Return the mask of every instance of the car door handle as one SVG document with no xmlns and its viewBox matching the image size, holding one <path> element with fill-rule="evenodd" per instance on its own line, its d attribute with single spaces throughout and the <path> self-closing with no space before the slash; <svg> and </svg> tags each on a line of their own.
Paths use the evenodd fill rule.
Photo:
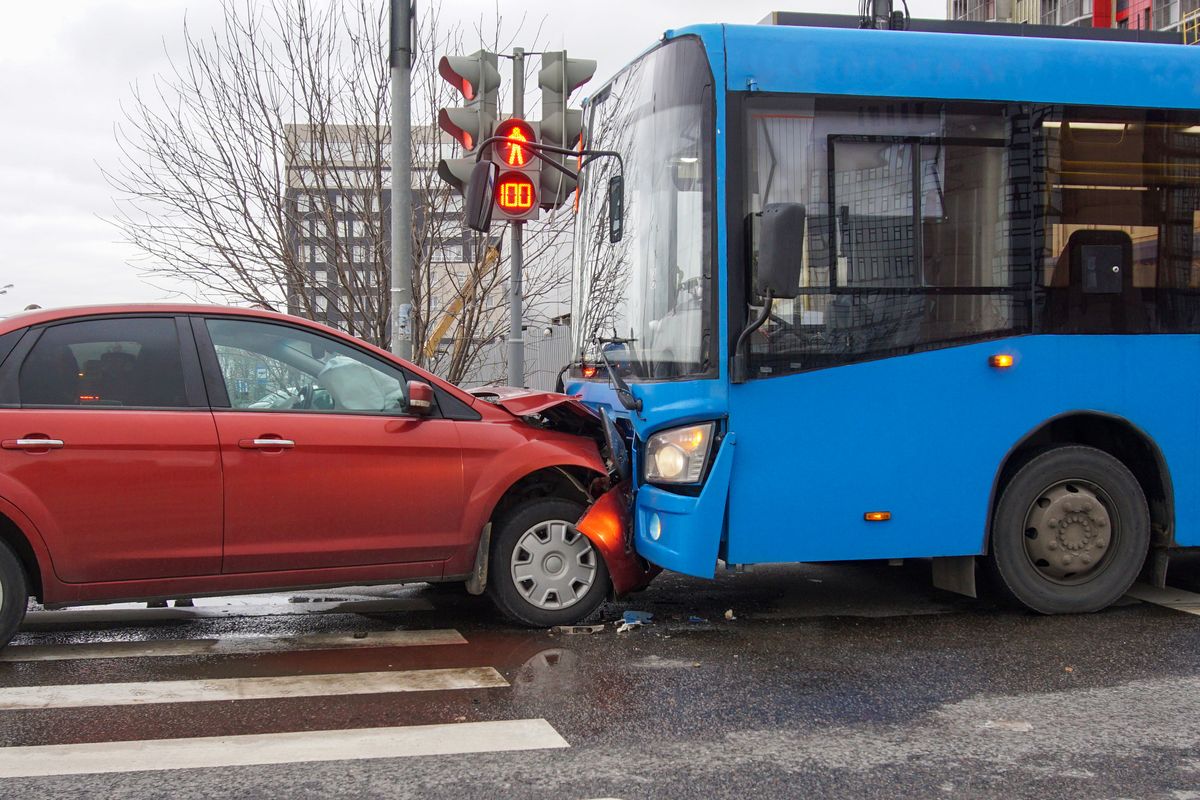
<svg viewBox="0 0 1200 800">
<path fill-rule="evenodd" d="M 0 445 L 3 449 L 12 450 L 41 450 L 60 449 L 64 447 L 64 441 L 59 439 L 43 438 L 23 438 L 12 440 L 3 440 Z"/>
<path fill-rule="evenodd" d="M 295 447 L 295 443 L 293 440 L 278 438 L 257 438 L 253 439 L 243 439 L 238 442 L 239 447 L 245 449 L 291 449 Z"/>
</svg>

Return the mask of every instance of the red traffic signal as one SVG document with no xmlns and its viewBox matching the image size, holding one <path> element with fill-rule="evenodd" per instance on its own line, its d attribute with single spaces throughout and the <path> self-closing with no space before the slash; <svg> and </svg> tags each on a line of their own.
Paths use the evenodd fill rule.
<svg viewBox="0 0 1200 800">
<path fill-rule="evenodd" d="M 507 218 L 515 220 L 523 220 L 531 215 L 536 216 L 539 209 L 537 185 L 529 175 L 515 171 L 509 171 L 502 174 L 496 184 L 495 195 L 496 209 Z"/>
<path fill-rule="evenodd" d="M 527 144 L 537 142 L 537 133 L 532 125 L 519 118 L 511 118 L 500 123 L 494 130 L 493 136 L 503 137 L 503 141 L 494 142 L 492 146 L 492 157 L 494 162 L 505 168 L 520 170 L 538 169 L 538 161 L 531 148 Z"/>
</svg>

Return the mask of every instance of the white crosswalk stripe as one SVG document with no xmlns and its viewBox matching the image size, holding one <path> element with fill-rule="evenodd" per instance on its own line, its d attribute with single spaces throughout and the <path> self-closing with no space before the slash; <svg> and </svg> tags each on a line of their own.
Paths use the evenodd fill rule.
<svg viewBox="0 0 1200 800">
<path fill-rule="evenodd" d="M 265 699 L 507 687 L 509 683 L 492 667 L 463 668 L 243 678 L 226 678 L 191 680 L 11 687 L 0 689 L 0 711 L 220 701 L 225 700 Z"/>
<path fill-rule="evenodd" d="M 74 743 L 0 746 L 0 778 L 10 778 L 338 761 L 564 748 L 571 746 L 546 719 L 535 718 L 383 727 Z M 429 653 L 414 653 L 407 663 L 422 669 L 169 680 L 129 681 L 0 687 L 0 729 L 6 725 L 6 713 L 41 713 L 57 709 L 110 708 L 248 700 L 318 699 L 411 692 L 506 689 L 510 683 L 492 666 L 431 668 Z M 432 647 L 469 644 L 457 630 L 445 629 L 325 633 L 288 636 L 229 636 L 217 638 L 137 641 L 99 641 L 54 645 L 15 645 L 0 653 L 0 663 L 27 664 L 25 675 L 39 662 L 84 660 L 242 655 L 250 656 L 311 651 L 361 651 L 368 648 Z M 232 707 L 205 706 L 210 719 L 222 720 Z M 249 663 L 238 660 L 233 668 L 245 669 Z M 107 666 L 88 667 L 91 675 Z M 310 663 L 329 664 L 326 656 Z M 396 652 L 397 667 L 406 661 Z M 461 652 L 452 659 L 461 664 Z M 179 733 L 194 733 L 185 726 Z"/>
<path fill-rule="evenodd" d="M 53 645 L 11 645 L 0 652 L 0 662 L 51 661 L 90 659 L 250 654 L 335 649 L 428 646 L 466 644 L 466 640 L 456 630 L 410 630 L 375 632 L 360 634 L 314 634 L 285 637 L 238 637 L 203 639 L 101 642 Z"/>
<path fill-rule="evenodd" d="M 27 615 L 22 629 L 34 630 L 50 628 L 78 628 L 101 623 L 135 624 L 198 619 L 252 617 L 293 616 L 316 614 L 372 614 L 431 611 L 434 606 L 424 598 L 379 598 L 293 603 L 265 602 L 258 604 L 206 604 L 201 598 L 194 607 L 174 607 L 158 608 L 107 606 L 31 611 Z"/>
<path fill-rule="evenodd" d="M 544 718 L 434 725 L 193 738 L 0 748 L 0 778 L 7 778 L 197 768 L 206 768 L 477 753 L 570 747 Z"/>
</svg>

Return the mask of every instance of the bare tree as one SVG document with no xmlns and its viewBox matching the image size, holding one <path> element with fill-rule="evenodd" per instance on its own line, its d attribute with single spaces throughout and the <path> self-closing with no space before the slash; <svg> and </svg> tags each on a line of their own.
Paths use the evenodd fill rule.
<svg viewBox="0 0 1200 800">
<path fill-rule="evenodd" d="M 390 308 L 390 151 L 387 4 L 370 0 L 222 0 L 225 21 L 219 29 L 197 33 L 185 25 L 184 50 L 149 88 L 134 87 L 117 135 L 124 156 L 105 175 L 119 195 L 113 221 L 142 254 L 139 264 L 148 278 L 188 297 L 263 306 L 329 322 L 382 347 L 388 345 Z M 487 344 L 509 333 L 502 295 L 509 271 L 499 228 L 487 238 L 463 232 L 458 198 L 435 174 L 438 159 L 450 155 L 448 142 L 434 123 L 438 108 L 460 102 L 436 72 L 438 56 L 464 50 L 464 27 L 442 21 L 437 4 L 428 4 L 418 24 L 413 67 L 414 359 L 456 382 L 465 379 Z M 524 292 L 531 315 L 560 292 L 566 277 L 560 260 L 550 263 L 565 224 L 561 217 L 531 232 Z M 485 36 L 482 23 L 471 37 L 504 46 L 501 19 Z"/>
</svg>

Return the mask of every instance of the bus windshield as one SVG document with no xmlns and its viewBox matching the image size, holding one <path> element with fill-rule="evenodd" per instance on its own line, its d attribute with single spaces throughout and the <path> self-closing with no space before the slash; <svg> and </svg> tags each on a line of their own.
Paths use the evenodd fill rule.
<svg viewBox="0 0 1200 800">
<path fill-rule="evenodd" d="M 615 159 L 600 159 L 583 171 L 575 240 L 572 317 L 575 355 L 594 361 L 601 347 L 630 379 L 669 379 L 706 373 L 711 367 L 712 273 L 711 218 L 712 79 L 699 41 L 687 37 L 660 47 L 638 60 L 597 93 L 587 105 L 586 147 L 618 151 L 623 158 L 624 232 L 620 242 L 610 243 L 608 222 L 609 180 L 622 169 Z"/>
</svg>

